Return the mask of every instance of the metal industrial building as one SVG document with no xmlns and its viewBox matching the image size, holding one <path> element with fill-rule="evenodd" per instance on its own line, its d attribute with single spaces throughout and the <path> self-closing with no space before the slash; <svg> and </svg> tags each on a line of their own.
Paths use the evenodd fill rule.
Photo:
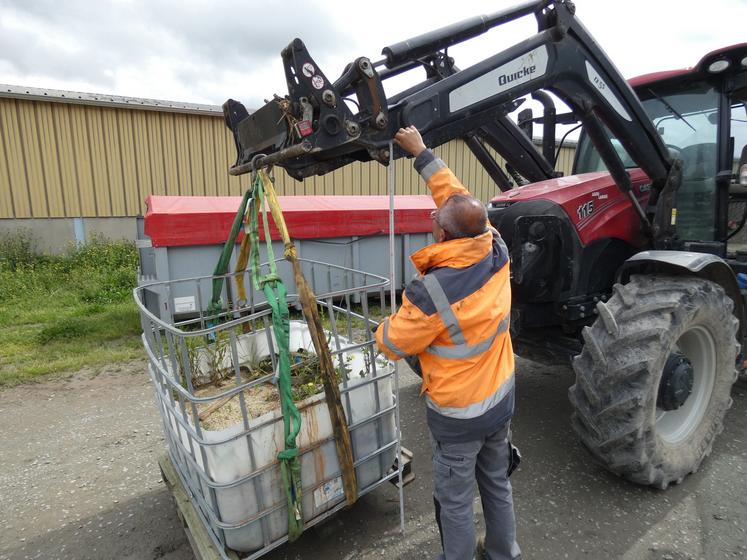
<svg viewBox="0 0 747 560">
<path fill-rule="evenodd" d="M 0 229 L 28 228 L 35 232 L 41 250 L 58 251 L 70 242 L 83 241 L 95 233 L 114 238 L 135 239 L 135 217 L 146 212 L 145 202 L 148 195 L 216 196 L 241 195 L 248 185 L 248 177 L 230 177 L 227 170 L 235 159 L 235 147 L 218 106 L 0 85 Z M 327 175 L 296 182 L 278 168 L 275 173 L 277 191 L 282 195 L 373 195 L 386 193 L 386 169 L 377 163 L 355 163 Z M 496 187 L 463 142 L 454 141 L 435 150 L 479 199 L 487 202 L 496 192 Z M 426 194 L 427 190 L 406 159 L 395 163 L 397 194 Z M 574 146 L 561 149 L 556 168 L 566 174 L 570 172 Z"/>
</svg>

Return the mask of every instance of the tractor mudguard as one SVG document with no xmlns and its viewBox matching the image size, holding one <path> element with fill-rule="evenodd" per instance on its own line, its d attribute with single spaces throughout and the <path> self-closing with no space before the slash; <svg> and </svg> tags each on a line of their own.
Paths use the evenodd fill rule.
<svg viewBox="0 0 747 560">
<path fill-rule="evenodd" d="M 718 256 L 713 254 L 681 251 L 647 250 L 636 254 L 629 258 L 620 268 L 617 274 L 616 282 L 624 284 L 628 282 L 632 274 L 649 273 L 662 273 L 680 275 L 689 275 L 713 281 L 721 286 L 734 303 L 734 315 L 739 320 L 738 340 L 742 341 L 744 333 L 744 302 L 734 272 L 724 260 Z"/>
</svg>

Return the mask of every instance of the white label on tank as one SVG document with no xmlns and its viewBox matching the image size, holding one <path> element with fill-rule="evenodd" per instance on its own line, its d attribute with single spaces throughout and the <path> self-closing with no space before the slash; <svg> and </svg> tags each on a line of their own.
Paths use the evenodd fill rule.
<svg viewBox="0 0 747 560">
<path fill-rule="evenodd" d="M 189 296 L 185 297 L 174 297 L 174 313 L 180 313 L 191 312 L 196 311 L 195 300 L 194 296 Z"/>
<path fill-rule="evenodd" d="M 303 74 L 307 77 L 311 77 L 315 72 L 315 68 L 312 64 L 307 62 L 307 63 L 303 64 L 302 69 Z"/>
<path fill-rule="evenodd" d="M 449 108 L 452 113 L 524 83 L 544 75 L 547 69 L 548 57 L 547 48 L 543 45 L 517 58 L 451 91 L 449 95 Z"/>
<path fill-rule="evenodd" d="M 325 483 L 314 491 L 314 504 L 316 508 L 341 496 L 344 494 L 342 482 L 342 477 L 338 477 Z"/>
<path fill-rule="evenodd" d="M 620 102 L 601 77 L 594 67 L 587 61 L 585 61 L 586 68 L 589 81 L 597 88 L 613 109 L 619 113 L 624 118 L 631 122 L 631 118 Z"/>
</svg>

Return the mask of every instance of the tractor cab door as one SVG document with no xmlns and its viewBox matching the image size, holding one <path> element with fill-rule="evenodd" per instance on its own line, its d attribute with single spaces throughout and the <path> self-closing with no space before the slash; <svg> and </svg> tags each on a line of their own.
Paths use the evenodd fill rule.
<svg viewBox="0 0 747 560">
<path fill-rule="evenodd" d="M 744 224 L 747 220 L 747 87 L 735 90 L 730 100 L 730 118 L 729 141 L 731 145 L 729 152 L 731 167 L 729 193 L 728 240 L 728 249 L 730 253 L 743 252 L 747 251 L 747 229 Z"/>
<path fill-rule="evenodd" d="M 677 218 L 677 233 L 681 241 L 711 242 L 716 241 L 718 233 L 717 222 L 717 191 L 716 176 L 718 167 L 719 111 L 722 100 L 717 86 L 705 81 L 696 81 L 686 84 L 676 83 L 669 87 L 647 88 L 638 92 L 653 123 L 674 157 L 683 160 L 682 182 L 676 196 Z"/>
</svg>

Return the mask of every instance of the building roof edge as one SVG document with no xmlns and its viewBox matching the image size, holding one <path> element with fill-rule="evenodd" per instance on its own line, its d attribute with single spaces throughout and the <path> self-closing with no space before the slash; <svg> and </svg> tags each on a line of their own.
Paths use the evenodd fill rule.
<svg viewBox="0 0 747 560">
<path fill-rule="evenodd" d="M 34 101 L 45 101 L 88 105 L 158 111 L 182 113 L 203 114 L 214 116 L 222 115 L 222 108 L 217 105 L 202 104 L 114 95 L 39 88 L 4 84 L 0 84 L 0 97 Z"/>
</svg>

